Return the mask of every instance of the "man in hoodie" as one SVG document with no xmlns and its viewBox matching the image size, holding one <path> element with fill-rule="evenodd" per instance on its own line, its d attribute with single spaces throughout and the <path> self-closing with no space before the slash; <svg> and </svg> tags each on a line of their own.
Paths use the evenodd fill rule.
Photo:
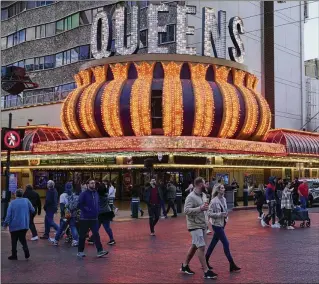
<svg viewBox="0 0 319 284">
<path fill-rule="evenodd" d="M 78 252 L 77 256 L 82 258 L 86 256 L 84 252 L 85 244 L 86 237 L 89 230 L 91 230 L 94 241 L 97 251 L 97 256 L 101 257 L 109 253 L 104 251 L 100 240 L 99 229 L 98 214 L 99 216 L 99 196 L 96 190 L 96 184 L 94 179 L 90 179 L 88 185 L 88 189 L 80 194 L 78 203 L 78 207 L 81 211 L 80 220 L 80 234 L 79 241 Z"/>
<path fill-rule="evenodd" d="M 276 217 L 276 207 L 275 190 L 276 178 L 274 177 L 270 177 L 269 180 L 269 184 L 267 185 L 266 192 L 266 201 L 268 205 L 269 210 L 268 214 L 261 220 L 262 227 L 269 226 L 270 219 L 271 221 L 272 219 L 272 223 L 271 227 L 274 228 L 280 228 L 280 225 L 277 223 L 275 223 Z"/>
<path fill-rule="evenodd" d="M 47 186 L 48 190 L 47 190 L 45 202 L 44 209 L 46 213 L 45 218 L 45 232 L 41 239 L 49 239 L 50 228 L 53 227 L 57 233 L 58 229 L 59 231 L 59 227 L 54 221 L 54 215 L 57 211 L 58 207 L 58 193 L 56 189 L 55 188 L 55 183 L 51 180 L 47 181 Z"/>
<path fill-rule="evenodd" d="M 31 241 L 35 241 L 39 239 L 38 236 L 38 235 L 34 222 L 34 216 L 35 218 L 36 214 L 41 215 L 41 202 L 39 194 L 35 191 L 34 191 L 32 186 L 31 185 L 27 185 L 26 188 L 25 193 L 24 191 L 23 197 L 29 199 L 29 200 L 34 208 L 35 210 L 35 212 L 34 213 L 30 213 L 30 223 L 29 227 L 32 233 L 32 236 Z"/>
</svg>

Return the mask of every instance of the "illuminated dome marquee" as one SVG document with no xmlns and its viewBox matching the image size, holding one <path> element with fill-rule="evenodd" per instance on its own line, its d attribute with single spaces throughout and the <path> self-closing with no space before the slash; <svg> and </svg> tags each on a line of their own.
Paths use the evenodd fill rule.
<svg viewBox="0 0 319 284">
<path fill-rule="evenodd" d="M 249 73 L 244 65 L 222 59 L 186 55 L 152 54 L 106 58 L 87 63 L 75 77 L 77 88 L 71 92 L 63 104 L 61 112 L 62 130 L 71 139 L 107 137 L 163 135 L 168 136 L 188 136 L 211 137 L 260 140 L 269 130 L 271 122 L 271 114 L 267 102 L 256 90 L 258 80 L 253 74 Z"/>
</svg>

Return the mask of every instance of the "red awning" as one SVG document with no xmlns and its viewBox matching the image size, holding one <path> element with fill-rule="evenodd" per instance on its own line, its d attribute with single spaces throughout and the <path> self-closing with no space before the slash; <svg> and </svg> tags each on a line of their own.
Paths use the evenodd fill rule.
<svg viewBox="0 0 319 284">
<path fill-rule="evenodd" d="M 65 135 L 60 128 L 54 127 L 41 126 L 39 127 L 26 127 L 25 132 L 25 136 L 23 140 L 23 151 L 30 151 L 35 143 L 51 141 L 67 140 L 68 139 Z"/>
<path fill-rule="evenodd" d="M 309 132 L 292 130 L 288 129 L 276 129 L 269 131 L 264 140 L 271 143 L 279 143 L 285 145 L 288 154 L 299 154 L 304 155 L 319 156 L 319 134 Z"/>
</svg>

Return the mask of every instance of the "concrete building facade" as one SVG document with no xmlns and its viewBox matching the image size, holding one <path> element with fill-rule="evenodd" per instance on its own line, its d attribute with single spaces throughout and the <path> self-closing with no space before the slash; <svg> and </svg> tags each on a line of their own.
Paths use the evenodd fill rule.
<svg viewBox="0 0 319 284">
<path fill-rule="evenodd" d="M 1 23 L 2 73 L 6 66 L 20 66 L 25 67 L 29 76 L 40 85 L 37 90 L 27 91 L 17 97 L 2 97 L 2 126 L 6 125 L 9 111 L 13 113 L 13 126 L 25 125 L 29 119 L 32 124 L 46 124 L 52 126 L 61 126 L 60 115 L 61 103 L 70 90 L 74 88 L 74 80 L 73 76 L 83 63 L 93 60 L 90 49 L 90 36 L 92 19 L 98 11 L 104 10 L 112 14 L 115 8 L 115 2 L 105 1 L 30 1 L 24 2 L 5 1 L 1 3 L 2 14 Z M 227 30 L 230 17 L 239 16 L 244 20 L 245 34 L 241 35 L 245 48 L 246 55 L 244 64 L 260 79 L 259 90 L 266 98 L 273 112 L 273 127 L 300 129 L 306 120 L 306 103 L 303 50 L 304 2 L 289 2 L 283 3 L 273 2 L 272 6 L 266 7 L 262 1 L 186 1 L 186 4 L 196 6 L 197 15 L 188 15 L 188 26 L 194 26 L 195 35 L 187 38 L 189 46 L 197 47 L 197 55 L 201 56 L 202 44 L 202 11 L 203 7 L 215 8 L 216 14 L 220 10 L 226 11 Z M 167 34 L 159 36 L 159 43 L 169 47 L 170 52 L 174 53 L 176 37 L 176 1 L 169 1 L 169 12 L 164 16 L 159 18 L 159 25 L 167 25 Z M 126 1 L 128 8 L 135 5 L 140 7 L 140 46 L 139 53 L 147 53 L 147 1 Z M 230 36 L 226 33 L 227 38 L 226 43 L 227 48 L 233 46 Z"/>
</svg>

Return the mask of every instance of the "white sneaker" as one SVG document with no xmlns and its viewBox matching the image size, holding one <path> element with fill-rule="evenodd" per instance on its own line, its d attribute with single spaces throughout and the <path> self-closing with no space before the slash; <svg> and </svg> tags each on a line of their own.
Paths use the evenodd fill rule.
<svg viewBox="0 0 319 284">
<path fill-rule="evenodd" d="M 293 230 L 296 229 L 292 226 L 288 226 L 287 229 L 289 230 Z"/>
<path fill-rule="evenodd" d="M 277 224 L 273 224 L 272 223 L 271 228 L 277 228 L 277 229 L 280 228 L 280 226 L 278 227 L 278 225 Z"/>
<path fill-rule="evenodd" d="M 73 247 L 77 247 L 78 246 L 78 242 L 74 240 L 73 239 L 71 246 Z"/>
<path fill-rule="evenodd" d="M 258 217 L 257 219 L 262 220 L 263 218 L 262 217 Z"/>
<path fill-rule="evenodd" d="M 55 238 L 49 238 L 48 240 L 53 243 L 54 241 L 55 243 Z"/>
<path fill-rule="evenodd" d="M 281 225 L 277 222 L 274 224 L 278 227 L 276 228 L 281 228 Z"/>
<path fill-rule="evenodd" d="M 161 219 L 165 219 L 166 217 L 165 216 L 161 216 Z"/>
<path fill-rule="evenodd" d="M 40 238 L 37 236 L 33 237 L 32 236 L 31 241 L 36 241 Z"/>
<path fill-rule="evenodd" d="M 87 255 L 83 252 L 78 252 L 77 254 L 77 258 L 78 257 L 82 258 L 86 256 Z"/>
</svg>

